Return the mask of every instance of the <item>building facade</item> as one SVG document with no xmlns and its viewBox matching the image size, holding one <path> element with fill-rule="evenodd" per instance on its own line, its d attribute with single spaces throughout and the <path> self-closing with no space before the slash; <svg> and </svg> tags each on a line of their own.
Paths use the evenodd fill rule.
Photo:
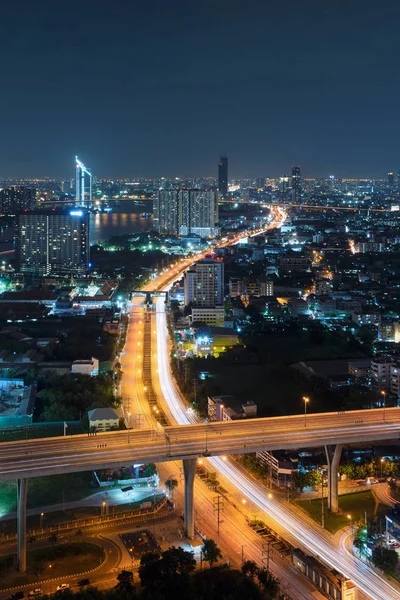
<svg viewBox="0 0 400 600">
<path fill-rule="evenodd" d="M 224 197 L 227 196 L 228 190 L 228 159 L 226 156 L 222 156 L 218 165 L 218 189 L 223 198 Z"/>
<path fill-rule="evenodd" d="M 197 262 L 191 270 L 185 273 L 184 281 L 185 305 L 192 304 L 197 307 L 214 307 L 223 305 L 224 291 L 224 264 L 222 260 L 216 260 L 212 258 L 205 258 L 203 261 Z"/>
<path fill-rule="evenodd" d="M 215 235 L 218 231 L 217 225 L 218 221 L 218 196 L 216 191 L 212 190 L 186 189 L 175 189 L 167 190 L 161 189 L 157 194 L 154 201 L 154 211 L 153 226 L 155 230 L 162 234 L 189 236 L 190 235 L 196 235 L 202 237 L 210 237 Z"/>
<path fill-rule="evenodd" d="M 35 207 L 36 201 L 36 191 L 35 189 L 22 186 L 11 186 L 13 187 L 5 188 L 0 190 L 0 214 L 5 215 L 13 215 L 26 210 L 31 210 Z"/>
<path fill-rule="evenodd" d="M 52 274 L 85 273 L 88 268 L 90 247 L 89 240 L 89 214 L 82 210 L 72 210 L 68 211 L 29 211 L 17 215 L 15 243 L 17 272 L 33 274 L 39 276 Z"/>
</svg>

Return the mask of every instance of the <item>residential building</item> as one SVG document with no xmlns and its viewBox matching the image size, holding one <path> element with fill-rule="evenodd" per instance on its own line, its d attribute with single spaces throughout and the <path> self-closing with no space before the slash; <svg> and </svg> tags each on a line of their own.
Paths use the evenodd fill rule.
<svg viewBox="0 0 400 600">
<path fill-rule="evenodd" d="M 315 292 L 316 296 L 324 296 L 329 295 L 333 288 L 332 281 L 328 279 L 318 279 L 315 283 Z"/>
<path fill-rule="evenodd" d="M 162 234 L 189 236 L 210 237 L 216 235 L 219 231 L 217 226 L 218 220 L 218 201 L 217 192 L 213 190 L 185 189 L 163 189 L 159 190 L 154 199 L 154 211 L 153 226 L 155 230 Z"/>
<path fill-rule="evenodd" d="M 90 376 L 97 376 L 99 373 L 99 360 L 93 357 L 89 360 L 77 360 L 72 363 L 71 368 L 71 373 L 77 373 Z"/>
<path fill-rule="evenodd" d="M 283 452 L 275 451 L 263 451 L 257 453 L 256 456 L 258 461 L 267 468 L 270 479 L 279 487 L 283 486 L 288 488 L 291 484 L 292 474 L 298 472 L 298 457 L 295 455 L 282 451 Z"/>
<path fill-rule="evenodd" d="M 218 165 L 218 189 L 222 197 L 226 197 L 228 192 L 228 159 L 226 156 L 222 156 Z"/>
<path fill-rule="evenodd" d="M 222 305 L 224 297 L 224 265 L 222 260 L 216 260 L 212 258 L 205 258 L 203 261 L 197 262 L 191 270 L 185 273 L 184 281 L 185 303 L 186 306 L 190 304 L 197 307 L 213 307 Z"/>
<path fill-rule="evenodd" d="M 266 278 L 259 278 L 255 279 L 247 278 L 230 278 L 229 283 L 229 293 L 230 297 L 249 296 L 273 296 L 274 292 L 274 282 Z"/>
<path fill-rule="evenodd" d="M 390 393 L 397 397 L 398 398 L 400 398 L 400 365 L 397 361 L 397 363 L 391 364 L 390 367 Z"/>
<path fill-rule="evenodd" d="M 224 309 L 223 305 L 218 307 L 193 307 L 191 311 L 191 315 L 190 320 L 191 324 L 196 322 L 200 322 L 210 326 L 219 327 L 224 327 Z"/>
<path fill-rule="evenodd" d="M 89 426 L 90 430 L 101 431 L 106 431 L 120 427 L 119 426 L 119 418 L 118 414 L 114 409 L 110 408 L 96 408 L 88 412 Z"/>
<path fill-rule="evenodd" d="M 39 276 L 54 274 L 83 274 L 87 271 L 89 263 L 89 214 L 85 211 L 81 210 L 57 211 L 28 211 L 17 215 L 15 244 L 16 248 L 16 272 L 29 273 Z"/>
<path fill-rule="evenodd" d="M 208 415 L 211 421 L 225 421 L 246 418 L 257 418 L 257 407 L 256 403 L 249 401 L 243 404 L 236 400 L 234 396 L 228 395 L 220 395 L 222 396 L 208 397 Z"/>
<path fill-rule="evenodd" d="M 35 189 L 22 186 L 11 186 L 13 187 L 5 188 L 0 190 L 0 214 L 9 216 L 10 215 L 15 215 L 20 212 L 27 210 L 31 210 L 35 207 L 36 199 L 36 191 Z"/>
<path fill-rule="evenodd" d="M 353 322 L 360 326 L 367 325 L 379 325 L 381 318 L 380 313 L 376 312 L 362 312 L 354 311 L 351 318 Z"/>
<path fill-rule="evenodd" d="M 295 273 L 295 272 L 310 271 L 311 267 L 311 260 L 307 257 L 303 255 L 299 254 L 280 256 L 280 267 L 279 271 L 281 275 Z"/>
<path fill-rule="evenodd" d="M 155 195 L 153 209 L 153 226 L 155 230 L 162 234 L 179 235 L 180 217 L 180 194 L 178 189 L 171 189 L 169 190 L 161 189 Z"/>
<path fill-rule="evenodd" d="M 393 358 L 389 356 L 380 356 L 374 357 L 371 361 L 371 378 L 373 386 L 378 389 L 389 389 L 390 385 L 390 374 L 391 366 L 393 363 Z"/>
<path fill-rule="evenodd" d="M 194 234 L 202 237 L 212 237 L 218 233 L 218 193 L 214 190 L 184 189 L 180 191 L 180 199 L 179 234 L 185 236 Z"/>
<path fill-rule="evenodd" d="M 354 377 L 358 379 L 369 379 L 371 372 L 371 359 L 353 359 L 348 361 L 348 373 Z"/>
</svg>

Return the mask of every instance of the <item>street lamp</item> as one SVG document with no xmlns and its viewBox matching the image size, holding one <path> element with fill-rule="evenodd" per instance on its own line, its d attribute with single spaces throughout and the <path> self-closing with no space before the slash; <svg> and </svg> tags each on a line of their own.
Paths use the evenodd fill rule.
<svg viewBox="0 0 400 600">
<path fill-rule="evenodd" d="M 385 418 L 386 400 L 386 392 L 387 391 L 383 390 L 380 392 L 383 397 L 383 419 L 385 422 Z"/>
<path fill-rule="evenodd" d="M 381 469 L 381 479 L 383 476 L 383 468 L 384 458 L 382 458 L 380 459 Z"/>
<path fill-rule="evenodd" d="M 310 401 L 310 398 L 306 396 L 303 396 L 304 406 L 305 411 L 304 414 L 304 425 L 306 428 L 307 422 L 306 424 L 307 412 L 307 405 Z"/>
<path fill-rule="evenodd" d="M 40 528 L 43 534 L 43 518 L 44 514 L 42 511 L 40 514 Z"/>
</svg>

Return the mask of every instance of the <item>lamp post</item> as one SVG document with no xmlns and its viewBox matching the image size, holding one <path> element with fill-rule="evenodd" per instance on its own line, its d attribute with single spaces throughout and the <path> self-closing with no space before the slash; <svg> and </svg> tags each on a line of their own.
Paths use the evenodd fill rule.
<svg viewBox="0 0 400 600">
<path fill-rule="evenodd" d="M 43 532 L 43 520 L 44 514 L 42 511 L 40 514 L 40 527 L 42 534 Z"/>
<path fill-rule="evenodd" d="M 128 412 L 128 446 L 130 443 L 130 420 L 131 414 L 132 413 Z"/>
<path fill-rule="evenodd" d="M 381 394 L 383 397 L 383 419 L 385 422 L 385 418 L 386 400 L 386 391 L 382 389 Z"/>
<path fill-rule="evenodd" d="M 244 547 L 246 547 L 246 545 L 242 545 L 241 547 L 242 551 L 241 555 L 242 565 L 244 564 Z"/>
<path fill-rule="evenodd" d="M 382 480 L 383 474 L 383 466 L 384 460 L 382 457 L 380 460 L 380 474 Z"/>
<path fill-rule="evenodd" d="M 304 425 L 306 428 L 307 424 L 306 420 L 307 416 L 307 405 L 310 401 L 310 398 L 306 396 L 303 396 L 304 406 Z"/>
</svg>

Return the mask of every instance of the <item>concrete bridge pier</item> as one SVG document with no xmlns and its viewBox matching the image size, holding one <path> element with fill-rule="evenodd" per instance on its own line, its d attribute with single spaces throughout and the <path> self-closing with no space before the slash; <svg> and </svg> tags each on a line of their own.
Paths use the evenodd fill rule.
<svg viewBox="0 0 400 600">
<path fill-rule="evenodd" d="M 27 499 L 28 479 L 17 479 L 17 570 L 24 573 L 26 570 L 26 513 Z"/>
<path fill-rule="evenodd" d="M 184 526 L 186 534 L 189 539 L 193 539 L 195 537 L 194 522 L 194 483 L 196 468 L 196 459 L 187 459 L 182 461 L 183 465 L 184 479 Z"/>
<path fill-rule="evenodd" d="M 343 446 L 341 443 L 336 445 L 326 445 L 325 450 L 328 467 L 328 508 L 332 513 L 337 513 L 339 509 L 338 500 L 338 470 Z"/>
</svg>

